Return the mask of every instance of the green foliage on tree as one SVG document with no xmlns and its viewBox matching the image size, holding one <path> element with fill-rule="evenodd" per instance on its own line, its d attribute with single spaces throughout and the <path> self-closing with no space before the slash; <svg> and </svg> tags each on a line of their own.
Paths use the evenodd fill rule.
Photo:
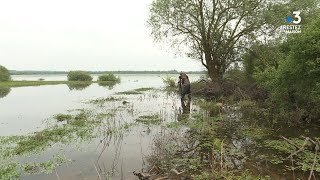
<svg viewBox="0 0 320 180">
<path fill-rule="evenodd" d="M 315 16 L 313 21 L 306 25 L 304 27 L 301 34 L 294 34 L 289 36 L 287 41 L 282 43 L 283 48 L 282 51 L 286 56 L 281 58 L 278 63 L 278 66 L 267 65 L 263 70 L 257 71 L 255 76 L 259 84 L 267 88 L 270 92 L 272 100 L 282 105 L 282 107 L 289 108 L 302 108 L 309 110 L 316 107 L 315 105 L 320 103 L 320 16 Z"/>
<path fill-rule="evenodd" d="M 68 74 L 68 81 L 92 81 L 93 78 L 92 77 L 88 72 L 82 71 L 70 71 Z"/>
<path fill-rule="evenodd" d="M 98 77 L 98 81 L 120 81 L 120 78 L 111 73 L 107 74 L 101 75 Z"/>
<path fill-rule="evenodd" d="M 170 43 L 174 47 L 184 46 L 178 50 L 182 51 L 190 57 L 201 61 L 202 65 L 207 68 L 209 76 L 215 81 L 221 81 L 224 73 L 233 62 L 238 61 L 239 51 L 243 46 L 246 46 L 248 39 L 253 37 L 259 34 L 259 30 L 266 24 L 265 18 L 267 17 L 268 8 L 271 4 L 264 0 L 259 0 L 255 1 L 249 0 L 231 0 L 227 1 L 221 0 L 196 0 L 192 1 L 188 0 L 154 0 L 150 9 L 150 16 L 148 22 L 152 30 L 152 34 L 155 40 L 159 41 L 163 40 Z"/>
<path fill-rule="evenodd" d="M 9 81 L 11 80 L 11 78 L 9 70 L 3 66 L 0 65 L 0 82 Z"/>
</svg>

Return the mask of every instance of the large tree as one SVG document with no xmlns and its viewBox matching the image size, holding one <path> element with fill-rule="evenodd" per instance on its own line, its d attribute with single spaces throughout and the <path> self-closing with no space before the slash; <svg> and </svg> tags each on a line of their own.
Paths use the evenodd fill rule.
<svg viewBox="0 0 320 180">
<path fill-rule="evenodd" d="M 151 5 L 148 23 L 151 27 L 153 36 L 155 40 L 159 41 L 163 40 L 168 41 L 175 47 L 182 47 L 183 51 L 191 58 L 200 60 L 202 64 L 208 71 L 209 75 L 213 81 L 220 82 L 224 73 L 233 62 L 238 60 L 238 49 L 248 44 L 248 40 L 252 38 L 265 27 L 266 22 L 265 20 L 269 7 L 267 0 L 154 0 Z"/>
</svg>

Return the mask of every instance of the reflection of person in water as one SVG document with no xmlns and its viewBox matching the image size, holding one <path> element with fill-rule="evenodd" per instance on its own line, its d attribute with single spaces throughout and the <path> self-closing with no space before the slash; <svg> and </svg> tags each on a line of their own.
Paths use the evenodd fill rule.
<svg viewBox="0 0 320 180">
<path fill-rule="evenodd" d="M 192 101 L 187 101 L 187 104 L 184 104 L 186 103 L 182 100 L 181 99 L 182 113 L 183 114 L 190 114 L 190 102 Z"/>
<path fill-rule="evenodd" d="M 191 94 L 190 96 L 191 91 L 190 88 L 191 90 L 190 82 L 188 76 L 184 73 L 180 73 L 178 85 L 179 85 L 181 96 L 181 100 L 184 100 L 185 95 L 188 94 L 189 102 L 191 99 Z"/>
<path fill-rule="evenodd" d="M 190 111 L 190 105 L 191 101 L 187 101 L 187 103 L 184 102 L 184 100 L 181 100 L 182 112 L 180 112 L 180 114 L 178 116 L 178 121 L 184 120 L 189 117 Z"/>
</svg>

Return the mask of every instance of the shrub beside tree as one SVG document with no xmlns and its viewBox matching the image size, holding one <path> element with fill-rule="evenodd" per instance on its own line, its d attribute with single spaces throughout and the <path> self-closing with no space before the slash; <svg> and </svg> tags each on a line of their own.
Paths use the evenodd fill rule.
<svg viewBox="0 0 320 180">
<path fill-rule="evenodd" d="M 82 71 L 70 71 L 68 74 L 68 81 L 92 81 L 93 78 L 92 77 L 88 72 Z"/>
<path fill-rule="evenodd" d="M 11 78 L 9 70 L 3 66 L 0 65 L 0 82 L 9 81 L 11 80 Z"/>
</svg>

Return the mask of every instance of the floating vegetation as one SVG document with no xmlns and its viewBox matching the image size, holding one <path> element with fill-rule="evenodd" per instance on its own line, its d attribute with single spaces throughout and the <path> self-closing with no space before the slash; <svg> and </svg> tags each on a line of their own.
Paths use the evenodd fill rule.
<svg viewBox="0 0 320 180">
<path fill-rule="evenodd" d="M 73 110 L 79 112 L 75 114 L 58 114 L 52 117 L 60 122 L 65 121 L 68 123 L 62 124 L 56 124 L 43 130 L 24 136 L 14 136 L 0 137 L 0 179 L 19 179 L 22 174 L 37 174 L 50 173 L 59 165 L 68 161 L 58 158 L 52 159 L 46 162 L 25 162 L 27 163 L 12 162 L 12 158 L 18 156 L 26 156 L 45 151 L 55 144 L 68 144 L 77 141 L 87 141 L 102 134 L 110 138 L 115 135 L 120 135 L 131 127 L 135 125 L 135 123 L 123 123 L 115 124 L 112 122 L 115 115 L 116 109 L 111 109 L 110 112 L 99 112 L 83 109 Z M 97 128 L 101 126 L 104 128 Z"/>
<path fill-rule="evenodd" d="M 120 101 L 126 99 L 123 97 L 116 97 L 112 96 L 110 97 L 104 98 L 100 98 L 93 100 L 89 101 L 89 103 L 94 104 L 102 105 L 107 102 Z"/>
<path fill-rule="evenodd" d="M 38 163 L 34 162 L 22 163 L 12 162 L 2 163 L 0 166 L 0 178 L 3 179 L 18 180 L 22 174 L 48 174 L 52 173 L 54 169 L 55 169 L 61 164 L 70 162 L 70 160 L 66 159 L 65 156 L 57 155 L 59 156 L 55 156 L 51 159 L 45 162 Z"/>
<path fill-rule="evenodd" d="M 26 136 L 15 136 L 1 137 L 0 142 L 1 147 L 0 150 L 0 157 L 3 158 L 11 157 L 17 155 L 22 155 L 42 151 L 48 147 L 58 142 L 63 143 L 68 143 L 75 139 L 80 139 L 84 140 L 89 139 L 95 137 L 95 127 L 99 125 L 104 122 L 103 119 L 114 117 L 114 114 L 110 113 L 94 113 L 90 111 L 86 110 L 81 110 L 77 115 L 59 114 L 53 117 L 62 121 L 67 120 L 68 123 L 61 125 L 55 125 L 53 126 L 38 132 L 36 132 Z"/>
<path fill-rule="evenodd" d="M 14 162 L 4 163 L 2 162 L 0 166 L 0 175 L 1 179 L 3 179 L 18 180 L 20 178 L 21 174 L 20 170 L 18 169 L 20 169 L 20 165 L 19 164 Z"/>
<path fill-rule="evenodd" d="M 137 88 L 139 89 L 135 89 L 134 91 L 141 92 L 153 90 L 155 90 L 155 88 Z"/>
<path fill-rule="evenodd" d="M 143 93 L 138 91 L 132 90 L 128 91 L 118 92 L 116 94 L 130 95 L 134 95 L 141 94 Z"/>
<path fill-rule="evenodd" d="M 52 171 L 58 167 L 61 164 L 67 163 L 71 161 L 71 160 L 66 159 L 64 156 L 57 156 L 45 162 L 39 163 L 32 162 L 30 163 L 26 163 L 21 165 L 23 170 L 25 174 L 47 174 L 52 173 Z"/>
<path fill-rule="evenodd" d="M 161 119 L 159 114 L 154 114 L 152 115 L 147 115 L 139 116 L 136 120 L 136 122 L 145 124 L 149 125 L 150 124 L 158 124 L 163 120 Z"/>
</svg>

